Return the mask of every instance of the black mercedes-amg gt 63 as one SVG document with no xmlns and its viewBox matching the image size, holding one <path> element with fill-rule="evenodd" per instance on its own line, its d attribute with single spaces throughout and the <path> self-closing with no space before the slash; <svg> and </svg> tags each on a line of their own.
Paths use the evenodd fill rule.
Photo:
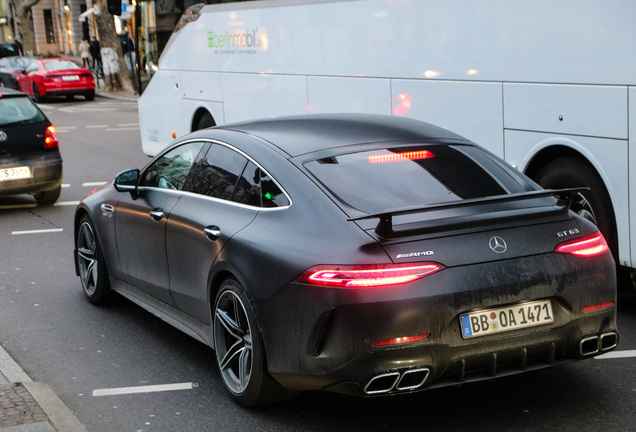
<svg viewBox="0 0 636 432">
<path fill-rule="evenodd" d="M 253 406 L 285 400 L 299 391 L 319 389 L 360 396 L 400 394 L 513 374 L 592 357 L 617 346 L 615 263 L 605 241 L 586 210 L 579 215 L 570 208 L 580 197 L 581 189 L 545 190 L 483 148 L 445 129 L 410 119 L 365 115 L 324 115 L 278 118 L 234 124 L 197 131 L 174 142 L 144 168 L 121 172 L 110 185 L 93 192 L 78 205 L 75 217 L 76 270 L 87 298 L 94 304 L 106 303 L 115 291 L 214 349 L 224 384 L 238 404 Z"/>
</svg>

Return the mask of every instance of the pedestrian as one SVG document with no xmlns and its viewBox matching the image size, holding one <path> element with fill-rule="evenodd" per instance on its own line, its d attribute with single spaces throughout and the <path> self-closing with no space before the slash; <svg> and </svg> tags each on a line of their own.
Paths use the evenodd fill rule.
<svg viewBox="0 0 636 432">
<path fill-rule="evenodd" d="M 89 67 L 89 63 L 91 55 L 90 46 L 87 40 L 86 41 L 85 39 L 80 42 L 79 46 L 80 56 L 81 56 L 84 67 Z"/>
<path fill-rule="evenodd" d="M 134 44 L 127 31 L 123 31 L 119 36 L 120 43 L 123 55 L 128 69 L 131 70 L 136 63 L 136 54 Z"/>
<path fill-rule="evenodd" d="M 93 37 L 90 44 L 89 49 L 92 57 L 93 67 L 94 69 L 98 69 L 102 67 L 101 48 L 99 41 L 94 37 Z"/>
</svg>

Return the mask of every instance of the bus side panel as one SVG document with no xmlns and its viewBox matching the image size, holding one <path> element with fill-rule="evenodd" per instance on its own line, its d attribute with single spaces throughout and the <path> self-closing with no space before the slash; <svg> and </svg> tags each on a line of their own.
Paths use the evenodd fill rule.
<svg viewBox="0 0 636 432">
<path fill-rule="evenodd" d="M 629 167 L 636 167 L 636 87 L 629 87 L 629 129 L 631 133 L 629 137 Z M 630 204 L 630 226 L 636 227 L 636 175 L 629 176 Z M 636 261 L 636 229 L 631 231 L 631 252 L 632 262 Z"/>
<path fill-rule="evenodd" d="M 548 132 L 622 139 L 627 139 L 627 87 L 617 86 L 551 85 L 506 83 L 504 87 L 505 129 L 530 130 Z"/>
<path fill-rule="evenodd" d="M 380 114 L 391 115 L 391 95 L 390 80 L 386 79 L 360 78 L 314 77 L 310 75 L 307 79 L 308 93 L 308 109 L 310 114 L 349 112 Z"/>
<path fill-rule="evenodd" d="M 402 115 L 431 123 L 453 131 L 475 142 L 501 157 L 504 155 L 503 130 L 502 85 L 498 83 L 408 80 L 392 80 L 393 115 Z"/>
<path fill-rule="evenodd" d="M 292 76 L 249 74 L 230 74 L 223 74 L 223 93 L 225 112 L 225 119 L 227 123 L 275 116 L 307 114 L 307 78 L 303 76 Z"/>
<path fill-rule="evenodd" d="M 221 102 L 223 99 L 222 78 L 220 73 L 193 71 L 181 71 L 181 80 L 183 87 L 182 91 L 184 99 L 188 99 L 203 100 Z"/>
<path fill-rule="evenodd" d="M 183 104 L 183 119 L 193 130 L 197 130 L 198 125 L 195 121 L 195 117 L 198 110 L 206 110 L 212 117 L 216 125 L 220 125 L 225 124 L 224 114 L 223 107 L 224 109 L 223 103 L 198 100 L 194 99 L 186 99 L 184 98 L 182 102 Z"/>
<path fill-rule="evenodd" d="M 152 157 L 174 140 L 171 135 L 174 131 L 177 137 L 190 131 L 183 128 L 184 123 L 181 118 L 182 114 L 182 99 L 180 85 L 180 72 L 160 70 L 155 74 L 142 95 L 138 100 L 138 110 L 144 115 L 140 117 L 140 128 L 143 152 Z"/>
<path fill-rule="evenodd" d="M 274 2 L 245 2 L 241 5 L 206 5 L 199 18 L 176 33 L 160 59 L 160 69 L 188 69 L 204 71 L 332 76 L 400 77 L 406 79 L 427 78 L 431 79 L 624 85 L 634 82 L 636 28 L 633 24 L 636 2 L 629 0 L 602 2 L 591 0 L 535 0 L 531 2 L 456 0 L 449 2 L 435 0 L 281 1 Z"/>
<path fill-rule="evenodd" d="M 542 150 L 552 146 L 564 146 L 569 147 L 578 152 L 592 164 L 602 179 L 607 189 L 614 208 L 619 244 L 619 261 L 622 265 L 632 267 L 630 252 L 629 205 L 628 201 L 629 183 L 628 161 L 629 153 L 627 140 L 621 140 L 565 135 L 561 135 L 513 130 L 505 130 L 505 138 L 506 161 L 517 167 L 523 172 L 536 154 Z"/>
</svg>

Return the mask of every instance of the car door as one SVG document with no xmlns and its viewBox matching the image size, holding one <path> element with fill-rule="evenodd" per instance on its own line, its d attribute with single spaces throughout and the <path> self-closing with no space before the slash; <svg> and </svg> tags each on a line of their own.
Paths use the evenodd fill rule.
<svg viewBox="0 0 636 432">
<path fill-rule="evenodd" d="M 209 294 L 210 274 L 213 263 L 225 245 L 235 234 L 253 221 L 260 209 L 259 193 L 253 194 L 253 181 L 247 173 L 255 165 L 242 154 L 227 146 L 215 143 L 210 148 L 197 169 L 197 174 L 192 184 L 192 193 L 184 195 L 175 206 L 168 223 L 166 240 L 170 270 L 170 286 L 172 295 L 179 309 L 202 322 L 210 323 L 211 315 Z"/>
<path fill-rule="evenodd" d="M 126 192 L 117 205 L 115 223 L 118 250 L 123 277 L 129 284 L 169 305 L 176 305 L 169 291 L 169 270 L 166 251 L 166 227 L 170 217 L 170 212 L 182 197 L 183 191 L 189 184 L 191 170 L 205 143 L 200 141 L 186 143 L 172 149 L 152 162 L 141 174 L 137 196 Z"/>
<path fill-rule="evenodd" d="M 24 74 L 20 75 L 17 79 L 20 90 L 21 91 L 29 95 L 33 95 L 33 79 L 34 73 L 38 72 L 38 64 L 35 60 L 26 68 Z"/>
</svg>

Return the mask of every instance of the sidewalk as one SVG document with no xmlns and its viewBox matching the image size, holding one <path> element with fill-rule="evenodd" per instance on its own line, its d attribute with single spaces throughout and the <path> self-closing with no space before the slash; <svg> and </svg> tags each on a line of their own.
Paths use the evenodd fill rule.
<svg viewBox="0 0 636 432">
<path fill-rule="evenodd" d="M 138 95 L 129 91 L 105 92 L 105 85 L 102 79 L 99 79 L 99 82 L 96 82 L 96 86 L 95 91 L 96 97 L 104 97 L 112 99 L 122 100 L 127 101 L 137 101 L 139 97 Z"/>
<path fill-rule="evenodd" d="M 86 429 L 73 414 L 46 384 L 34 382 L 7 353 L 0 345 L 0 432 L 86 432 Z"/>
</svg>

